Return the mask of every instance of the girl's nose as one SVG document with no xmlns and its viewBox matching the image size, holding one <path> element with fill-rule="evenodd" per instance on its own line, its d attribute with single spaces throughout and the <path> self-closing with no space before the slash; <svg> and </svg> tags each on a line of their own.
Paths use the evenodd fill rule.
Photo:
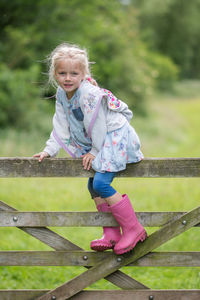
<svg viewBox="0 0 200 300">
<path fill-rule="evenodd" d="M 71 79 L 70 74 L 66 74 L 65 78 L 66 80 L 70 80 Z"/>
</svg>

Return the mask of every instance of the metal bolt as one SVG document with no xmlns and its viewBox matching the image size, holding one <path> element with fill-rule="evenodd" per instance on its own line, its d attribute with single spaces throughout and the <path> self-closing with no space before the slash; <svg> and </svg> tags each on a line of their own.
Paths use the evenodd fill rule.
<svg viewBox="0 0 200 300">
<path fill-rule="evenodd" d="M 153 294 L 152 296 L 151 294 L 149 297 L 149 300 L 153 300 L 154 298 Z"/>
<path fill-rule="evenodd" d="M 52 296 L 51 300 L 52 298 L 52 300 L 56 300 L 56 296 Z"/>
<path fill-rule="evenodd" d="M 83 260 L 88 260 L 88 258 L 85 254 L 83 257 Z"/>
<path fill-rule="evenodd" d="M 120 258 L 119 256 L 117 259 L 117 262 L 121 262 L 122 260 L 121 256 Z"/>
<path fill-rule="evenodd" d="M 185 221 L 184 219 L 182 222 L 183 225 L 186 225 L 187 223 L 186 219 Z"/>
<path fill-rule="evenodd" d="M 17 222 L 18 221 L 18 217 L 16 216 L 14 216 L 13 219 L 14 222 Z"/>
</svg>

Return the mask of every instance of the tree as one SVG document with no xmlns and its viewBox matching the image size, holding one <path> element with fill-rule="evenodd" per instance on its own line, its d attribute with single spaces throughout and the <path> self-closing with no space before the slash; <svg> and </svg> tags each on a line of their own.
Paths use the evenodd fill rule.
<svg viewBox="0 0 200 300">
<path fill-rule="evenodd" d="M 174 62 L 174 63 L 180 67 L 180 73 L 183 78 L 193 78 L 197 77 L 200 78 L 200 53 L 199 49 L 200 37 L 200 0 L 194 0 L 190 1 L 186 0 L 170 0 L 162 1 L 156 0 L 142 1 L 132 0 L 133 5 L 139 9 L 140 28 L 143 33 L 143 40 L 149 44 L 153 51 L 157 51 L 171 58 Z"/>
<path fill-rule="evenodd" d="M 45 57 L 59 44 L 65 41 L 78 44 L 89 49 L 90 60 L 96 62 L 92 69 L 94 76 L 100 85 L 114 92 L 118 98 L 123 99 L 139 111 L 145 112 L 145 99 L 162 76 L 163 68 L 159 69 L 158 60 L 141 39 L 135 7 L 130 4 L 126 5 L 116 0 L 103 0 L 89 1 L 75 0 L 71 1 L 59 0 L 55 1 L 47 0 L 30 1 L 20 0 L 14 0 L 9 2 L 2 0 L 0 4 L 0 9 L 3 16 L 0 20 L 0 56 L 2 63 L 1 68 L 3 72 L 1 76 L 0 111 L 0 122 L 1 126 L 13 125 L 20 126 L 18 116 L 20 114 L 20 121 L 28 120 L 22 108 L 27 107 L 26 111 L 31 111 L 32 103 L 39 104 L 39 93 L 35 93 L 35 89 L 41 90 L 42 84 L 45 88 L 47 68 L 44 62 Z M 165 63 L 165 67 L 170 75 L 164 78 L 165 84 L 176 76 L 176 72 Z M 52 96 L 55 92 L 54 90 L 43 89 L 43 96 Z M 18 114 L 12 114 L 12 104 L 14 100 L 19 107 L 14 107 Z M 21 86 L 28 85 L 23 89 L 27 94 L 21 97 Z M 13 101 L 5 101 L 6 95 Z M 35 85 L 28 86 L 33 80 Z M 15 80 L 19 86 L 11 82 Z M 10 81 L 6 83 L 6 78 Z M 15 93 L 15 101 L 13 96 Z"/>
</svg>

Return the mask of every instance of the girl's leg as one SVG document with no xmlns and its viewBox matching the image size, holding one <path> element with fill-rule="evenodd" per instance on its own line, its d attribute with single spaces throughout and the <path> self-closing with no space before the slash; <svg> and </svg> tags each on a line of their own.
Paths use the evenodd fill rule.
<svg viewBox="0 0 200 300">
<path fill-rule="evenodd" d="M 97 239 L 91 242 L 91 249 L 95 250 L 96 251 L 102 251 L 110 249 L 113 249 L 115 244 L 120 240 L 121 236 L 120 227 L 103 227 L 103 235 L 101 239 Z M 101 197 L 93 188 L 93 178 L 89 178 L 88 183 L 88 189 L 91 195 L 91 196 L 94 200 L 98 211 L 101 212 L 111 212 L 110 208 L 104 198 Z"/>
<path fill-rule="evenodd" d="M 122 228 L 123 236 L 115 246 L 113 251 L 117 254 L 122 254 L 127 252 L 133 249 L 139 241 L 144 241 L 148 235 L 143 227 L 139 222 L 133 209 L 131 202 L 126 194 L 122 195 L 113 189 L 110 185 L 116 173 L 111 173 L 105 172 L 107 173 L 96 173 L 94 180 L 93 186 L 95 191 L 105 199 L 108 204 L 113 215 Z"/>
<path fill-rule="evenodd" d="M 139 241 L 144 241 L 148 235 L 143 227 L 139 222 L 137 218 L 133 208 L 131 202 L 126 194 L 123 194 L 121 200 L 110 206 L 111 211 L 113 215 L 122 228 L 122 237 L 120 241 L 116 244 L 114 248 L 114 252 L 117 254 L 122 254 L 131 251 L 136 245 Z M 110 202 L 114 199 L 109 199 Z"/>
<path fill-rule="evenodd" d="M 105 201 L 109 204 L 107 205 L 111 206 L 115 204 L 121 200 L 122 200 L 122 195 L 120 193 L 116 192 L 114 195 L 109 197 L 105 198 Z"/>
<path fill-rule="evenodd" d="M 96 205 L 97 206 L 101 204 L 106 203 L 106 201 L 102 198 L 101 197 L 93 188 L 93 182 L 94 178 L 90 177 L 88 180 L 88 189 L 90 193 L 91 197 L 94 201 Z"/>
</svg>

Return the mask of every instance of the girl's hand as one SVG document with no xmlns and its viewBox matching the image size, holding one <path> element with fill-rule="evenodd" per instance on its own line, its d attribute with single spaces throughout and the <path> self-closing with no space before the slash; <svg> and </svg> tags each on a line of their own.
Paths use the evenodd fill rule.
<svg viewBox="0 0 200 300">
<path fill-rule="evenodd" d="M 43 151 L 43 152 L 38 153 L 32 156 L 34 157 L 38 157 L 39 158 L 38 161 L 40 162 L 45 158 L 50 156 L 47 152 Z"/>
<path fill-rule="evenodd" d="M 83 165 L 84 169 L 89 170 L 90 170 L 92 163 L 93 159 L 94 161 L 95 156 L 90 153 L 88 153 L 80 157 L 84 158 L 83 159 Z"/>
</svg>

